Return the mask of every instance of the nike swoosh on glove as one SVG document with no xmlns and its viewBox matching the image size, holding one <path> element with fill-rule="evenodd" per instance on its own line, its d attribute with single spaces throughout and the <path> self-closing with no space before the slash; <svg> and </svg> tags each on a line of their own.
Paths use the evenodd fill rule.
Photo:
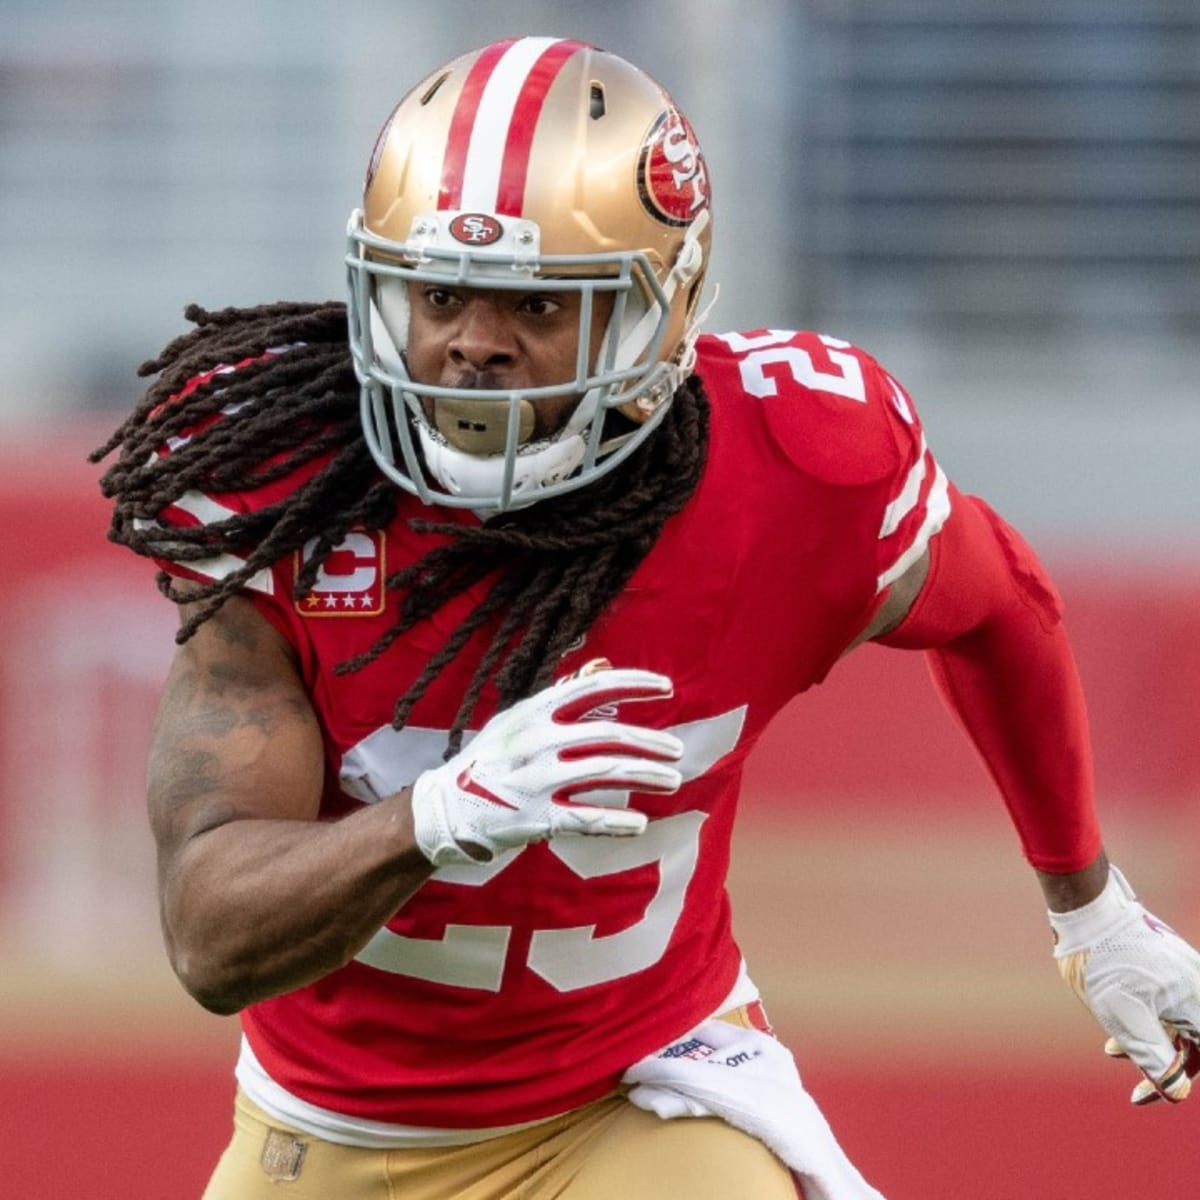
<svg viewBox="0 0 1200 1200">
<path fill-rule="evenodd" d="M 638 1062 L 626 1071 L 621 1082 L 629 1086 L 628 1099 L 637 1106 L 667 1119 L 683 1117 L 717 1117 L 761 1141 L 801 1179 L 807 1200 L 884 1200 L 881 1194 L 865 1181 L 838 1143 L 824 1115 L 803 1086 L 792 1053 L 771 1035 L 711 1018 L 680 1039 Z"/>
<path fill-rule="evenodd" d="M 1105 1050 L 1113 1057 L 1128 1057 L 1146 1076 L 1133 1090 L 1130 1101 L 1139 1106 L 1161 1099 L 1178 1103 L 1189 1096 L 1192 1078 L 1200 1069 L 1200 953 L 1144 908 L 1119 870 L 1110 866 L 1110 877 L 1101 895 L 1081 908 L 1063 913 L 1048 913 L 1056 944 L 1054 954 L 1063 977 L 1109 1035 Z"/>
</svg>

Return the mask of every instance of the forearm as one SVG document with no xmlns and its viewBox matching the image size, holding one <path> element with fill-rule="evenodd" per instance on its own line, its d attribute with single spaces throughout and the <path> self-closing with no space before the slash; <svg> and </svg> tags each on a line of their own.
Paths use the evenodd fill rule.
<svg viewBox="0 0 1200 1200">
<path fill-rule="evenodd" d="M 952 515 L 931 547 L 930 566 L 922 588 L 901 619 L 877 638 L 887 644 L 926 651 L 938 688 L 984 760 L 1004 798 L 1043 891 L 1061 974 L 1110 1036 L 1105 1050 L 1129 1055 L 1147 1077 L 1132 1092 L 1133 1104 L 1185 1099 L 1200 1068 L 1200 1052 L 1193 1036 L 1200 1027 L 1200 956 L 1160 921 L 1144 911 L 1120 872 L 1110 866 L 1102 846 L 1093 800 L 1090 739 L 1081 686 L 1062 622 L 1059 598 L 1034 555 L 1018 534 L 982 503 L 951 490 Z"/>
<path fill-rule="evenodd" d="M 1004 800 L 1029 862 L 1042 873 L 1057 875 L 1074 873 L 1091 865 L 1102 850 L 1094 806 L 1091 745 L 1082 691 L 1063 628 L 1058 624 L 1047 630 L 1019 612 L 1008 614 L 968 636 L 929 652 L 929 664 L 936 686 L 981 757 Z"/>
<path fill-rule="evenodd" d="M 337 821 L 320 819 L 326 772 L 322 734 L 289 646 L 249 602 L 234 597 L 176 652 L 158 714 L 148 767 L 147 804 L 158 851 L 160 910 L 171 964 L 190 993 L 207 1008 L 225 1013 L 309 983 L 346 963 L 433 871 L 414 841 L 409 792 L 396 794 Z"/>
<path fill-rule="evenodd" d="M 979 753 L 1005 801 L 1031 865 L 1046 876 L 1069 876 L 1096 867 L 1102 845 L 1094 807 L 1090 736 L 1082 689 L 1054 590 L 1035 557 L 1017 533 L 980 502 L 953 491 L 953 515 L 935 541 L 932 565 L 924 588 L 904 620 L 881 640 L 887 644 L 926 650 L 933 677 L 941 695 Z M 1089 875 L 1048 885 L 1059 903 L 1090 889 Z"/>
<path fill-rule="evenodd" d="M 190 994 L 209 1010 L 230 1014 L 250 1003 L 303 986 L 346 964 L 434 870 L 414 844 L 407 791 L 334 822 L 240 818 L 194 836 L 161 880 L 163 925 L 172 965 Z"/>
</svg>

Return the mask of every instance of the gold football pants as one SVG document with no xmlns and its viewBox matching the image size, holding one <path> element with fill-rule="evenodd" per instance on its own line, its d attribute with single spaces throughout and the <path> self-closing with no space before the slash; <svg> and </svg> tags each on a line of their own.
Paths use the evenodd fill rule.
<svg viewBox="0 0 1200 1200">
<path fill-rule="evenodd" d="M 696 1200 L 795 1200 L 800 1193 L 789 1171 L 758 1141 L 716 1118 L 661 1119 L 615 1094 L 530 1128 L 466 1146 L 388 1150 L 349 1147 L 325 1141 L 277 1123 L 239 1092 L 235 1106 L 235 1132 L 204 1194 L 203 1200 L 674 1200 L 679 1197 Z"/>
</svg>

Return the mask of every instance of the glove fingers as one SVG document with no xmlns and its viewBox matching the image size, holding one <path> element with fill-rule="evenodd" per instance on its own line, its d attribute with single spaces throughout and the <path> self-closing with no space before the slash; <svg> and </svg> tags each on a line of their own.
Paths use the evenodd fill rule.
<svg viewBox="0 0 1200 1200">
<path fill-rule="evenodd" d="M 541 816 L 523 815 L 506 823 L 503 828 L 488 835 L 491 850 L 511 848 L 545 840 L 565 833 L 589 836 L 629 837 L 641 834 L 649 823 L 646 815 L 635 810 L 582 805 L 574 806 L 551 805 L 548 812 Z"/>
<path fill-rule="evenodd" d="M 1116 1038 L 1110 1036 L 1106 1041 L 1104 1047 L 1104 1053 L 1110 1057 L 1117 1058 L 1128 1058 L 1127 1053 Z"/>
<path fill-rule="evenodd" d="M 577 760 L 556 770 L 554 777 L 555 786 L 551 798 L 554 803 L 570 803 L 573 795 L 585 792 L 589 794 L 586 802 L 608 807 L 624 805 L 624 793 L 631 791 L 671 793 L 679 789 L 682 781 L 681 773 L 673 766 L 655 761 L 601 755 Z"/>
<path fill-rule="evenodd" d="M 1171 1102 L 1180 1102 L 1190 1094 L 1191 1079 L 1200 1073 L 1200 1046 L 1188 1035 L 1178 1030 L 1170 1022 L 1163 1022 L 1164 1033 L 1171 1041 L 1176 1053 L 1166 1071 L 1157 1080 L 1149 1074 L 1133 1088 L 1130 1099 L 1135 1106 L 1145 1106 L 1165 1099 Z M 1117 1039 L 1110 1037 L 1105 1044 L 1105 1053 L 1114 1058 L 1129 1058 L 1128 1054 Z"/>
<path fill-rule="evenodd" d="M 1195 1002 L 1180 1004 L 1164 1011 L 1163 1022 L 1170 1027 L 1174 1033 L 1193 1043 L 1200 1044 L 1200 997 Z"/>
<path fill-rule="evenodd" d="M 673 695 L 673 682 L 666 676 L 645 670 L 630 668 L 606 668 L 587 674 L 575 674 L 553 685 L 553 716 L 557 722 L 573 722 L 596 708 L 630 701 L 666 698 Z"/>
<path fill-rule="evenodd" d="M 1189 1097 L 1192 1079 L 1200 1070 L 1200 1049 L 1190 1042 L 1180 1038 L 1181 1047 L 1171 1067 L 1165 1075 L 1156 1081 L 1148 1077 L 1134 1087 L 1130 1099 L 1135 1106 L 1144 1106 L 1164 1099 L 1175 1104 Z"/>
<path fill-rule="evenodd" d="M 1144 999 L 1117 988 L 1108 988 L 1100 995 L 1093 997 L 1094 1010 L 1107 1032 L 1117 1040 L 1127 1055 L 1149 1079 L 1161 1081 L 1173 1072 L 1178 1052 L 1172 1039 L 1173 1030 L 1168 1033 L 1155 1009 Z"/>
<path fill-rule="evenodd" d="M 683 756 L 683 744 L 677 736 L 667 731 L 644 726 L 605 721 L 583 723 L 555 731 L 554 741 L 559 747 L 557 758 L 561 761 L 569 761 L 593 755 L 607 753 L 674 762 Z"/>
<path fill-rule="evenodd" d="M 550 835 L 554 836 L 562 833 L 571 833 L 589 836 L 637 836 L 644 831 L 648 822 L 645 814 L 634 810 L 580 805 L 552 805 L 549 819 Z"/>
</svg>

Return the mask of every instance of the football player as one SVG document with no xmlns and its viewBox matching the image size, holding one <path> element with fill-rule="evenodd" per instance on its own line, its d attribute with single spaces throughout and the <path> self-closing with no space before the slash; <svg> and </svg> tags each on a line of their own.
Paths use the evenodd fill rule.
<svg viewBox="0 0 1200 1200">
<path fill-rule="evenodd" d="M 196 327 L 142 369 L 157 379 L 99 456 L 121 449 L 102 486 L 115 501 L 112 536 L 161 565 L 160 587 L 180 608 L 179 644 L 155 729 L 148 784 L 167 953 L 185 988 L 209 1010 L 242 1015 L 235 1134 L 208 1187 L 209 1200 L 309 1197 L 688 1197 L 877 1196 L 841 1154 L 772 1034 L 733 935 L 725 879 L 742 764 L 771 718 L 864 640 L 928 652 L 944 696 L 985 758 L 1044 891 L 1064 976 L 1143 1075 L 1134 1099 L 1183 1100 L 1196 1064 L 1200 957 L 1144 909 L 1101 848 L 1083 703 L 1054 588 L 1024 540 L 982 501 L 957 490 L 938 465 L 905 388 L 866 352 L 833 337 L 781 329 L 699 333 L 712 230 L 710 178 L 693 128 L 659 84 L 620 58 L 574 40 L 523 36 L 473 51 L 430 73 L 397 104 L 376 141 L 346 245 L 347 302 L 188 312 Z"/>
</svg>

